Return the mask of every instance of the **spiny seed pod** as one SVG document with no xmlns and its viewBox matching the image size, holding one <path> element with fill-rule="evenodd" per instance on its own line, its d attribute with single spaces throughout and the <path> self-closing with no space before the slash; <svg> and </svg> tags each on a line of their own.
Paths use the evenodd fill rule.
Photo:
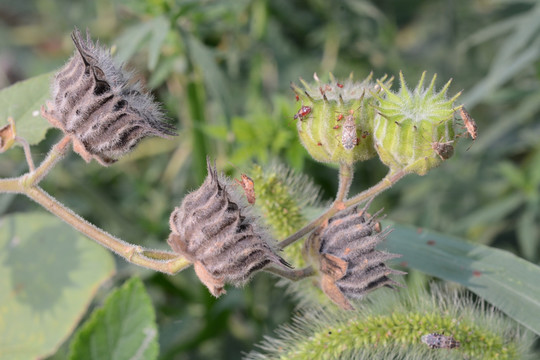
<svg viewBox="0 0 540 360">
<path fill-rule="evenodd" d="M 389 274 L 406 274 L 389 268 L 383 262 L 402 256 L 375 250 L 376 245 L 385 239 L 390 230 L 380 231 L 380 225 L 376 220 L 376 215 L 372 217 L 366 211 L 367 206 L 359 212 L 357 208 L 353 208 L 329 219 L 328 223 L 324 225 L 311 235 L 306 243 L 307 251 L 311 257 L 315 257 L 321 276 L 321 288 L 332 301 L 342 308 L 348 310 L 354 309 L 347 298 L 359 298 L 371 291 L 383 286 L 390 287 L 402 285 L 389 278 Z"/>
<path fill-rule="evenodd" d="M 207 158 L 208 176 L 200 188 L 194 192 L 186 196 L 181 205 L 172 212 L 170 219 L 171 232 L 168 242 L 172 249 L 194 263 L 195 271 L 199 278 L 208 288 L 213 295 L 217 297 L 225 293 L 224 286 L 227 282 L 239 287 L 247 282 L 254 273 L 268 265 L 273 264 L 284 267 L 289 267 L 286 261 L 277 255 L 266 239 L 266 235 L 257 228 L 253 218 L 243 213 L 245 208 L 238 205 L 242 198 L 229 189 L 225 179 L 220 179 L 216 170 Z"/>
<path fill-rule="evenodd" d="M 291 83 L 291 87 L 301 101 L 301 108 L 294 117 L 297 121 L 297 127 L 300 140 L 313 158 L 321 162 L 352 163 L 369 159 L 376 154 L 373 144 L 373 119 L 375 115 L 373 106 L 377 100 L 372 96 L 380 90 L 380 86 L 372 81 L 372 74 L 360 82 L 353 81 L 352 73 L 348 80 L 340 83 L 330 73 L 331 83 L 323 84 L 315 74 L 315 83 L 309 84 L 300 78 L 303 88 Z M 390 86 L 392 79 L 386 80 L 385 76 L 380 82 Z"/>
<path fill-rule="evenodd" d="M 79 29 L 75 29 L 71 36 L 76 48 L 75 53 L 68 62 L 55 76 L 52 86 L 53 101 L 48 103 L 48 110 L 42 109 L 42 115 L 54 126 L 60 129 L 73 140 L 73 148 L 87 163 L 93 158 L 106 167 L 120 157 L 134 148 L 141 139 L 147 136 L 169 137 L 175 134 L 173 127 L 162 121 L 163 114 L 150 95 L 143 92 L 139 83 L 130 82 L 130 76 L 115 64 L 109 52 L 91 41 L 88 31 L 86 41 L 82 39 Z"/>
<path fill-rule="evenodd" d="M 386 85 L 381 82 L 379 84 L 383 90 L 381 94 L 377 96 L 380 104 L 377 108 L 378 113 L 375 119 L 374 128 L 375 147 L 382 162 L 395 171 L 403 170 L 409 173 L 416 173 L 424 176 L 428 171 L 453 155 L 453 144 L 456 139 L 454 113 L 457 108 L 453 108 L 453 103 L 461 93 L 456 94 L 453 98 L 447 99 L 446 93 L 450 84 L 451 80 L 437 93 L 434 89 L 436 74 L 426 90 L 423 86 L 425 76 L 424 72 L 416 88 L 412 91 L 407 88 L 402 72 L 400 78 L 401 87 L 398 93 L 392 92 Z"/>
</svg>

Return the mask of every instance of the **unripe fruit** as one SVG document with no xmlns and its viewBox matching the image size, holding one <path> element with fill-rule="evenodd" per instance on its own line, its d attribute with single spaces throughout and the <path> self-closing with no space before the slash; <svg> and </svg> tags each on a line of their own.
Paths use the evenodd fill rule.
<svg viewBox="0 0 540 360">
<path fill-rule="evenodd" d="M 436 78 L 436 74 L 427 89 L 423 87 L 425 72 L 424 72 L 416 88 L 412 91 L 407 88 L 402 72 L 400 75 L 401 88 L 397 93 L 392 92 L 384 83 L 378 82 L 383 91 L 378 95 L 379 104 L 377 108 L 377 115 L 374 122 L 374 129 L 375 147 L 382 162 L 394 171 L 402 170 L 408 173 L 426 174 L 430 169 L 437 166 L 443 161 L 452 156 L 454 143 L 456 139 L 454 113 L 457 108 L 453 108 L 453 103 L 461 93 L 456 94 L 453 98 L 447 100 L 446 93 L 451 82 L 447 82 L 441 91 L 435 92 L 434 86 Z"/>
<path fill-rule="evenodd" d="M 337 82 L 331 74 L 331 82 L 323 85 L 315 75 L 316 83 L 309 84 L 300 78 L 303 88 L 291 83 L 292 88 L 301 102 L 301 106 L 294 118 L 297 122 L 297 126 L 299 137 L 303 145 L 314 159 L 323 162 L 344 163 L 351 164 L 371 158 L 376 154 L 373 144 L 373 119 L 375 115 L 373 106 L 377 104 L 373 94 L 380 91 L 380 86 L 373 82 L 371 74 L 361 82 L 354 82 L 351 75 L 344 83 Z M 392 79 L 385 81 L 384 77 L 380 81 L 390 86 Z"/>
</svg>

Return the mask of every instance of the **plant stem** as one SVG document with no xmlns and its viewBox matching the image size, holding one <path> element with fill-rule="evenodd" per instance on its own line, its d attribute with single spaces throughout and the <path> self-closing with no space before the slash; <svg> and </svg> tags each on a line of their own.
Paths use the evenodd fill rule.
<svg viewBox="0 0 540 360">
<path fill-rule="evenodd" d="M 314 275 L 314 269 L 310 266 L 305 267 L 300 269 L 286 269 L 270 266 L 266 268 L 265 267 L 264 271 L 272 273 L 288 279 L 292 281 L 297 281 L 310 276 Z"/>
<path fill-rule="evenodd" d="M 20 137 L 16 136 L 15 141 L 19 142 L 23 148 L 26 160 L 29 167 L 30 172 L 31 172 L 35 171 L 35 167 L 31 154 L 30 147 L 27 141 L 24 139 Z"/>
<path fill-rule="evenodd" d="M 24 176 L 23 177 L 23 186 L 26 188 L 31 187 L 37 185 L 58 162 L 65 156 L 67 148 L 71 141 L 70 137 L 66 135 L 56 144 L 55 144 L 46 157 L 35 171 L 33 171 Z"/>
<path fill-rule="evenodd" d="M 85 220 L 51 196 L 37 185 L 46 175 L 65 155 L 71 140 L 70 136 L 64 136 L 51 150 L 38 168 L 34 170 L 29 149 L 24 149 L 31 172 L 17 178 L 5 179 L 0 179 L 0 192 L 24 194 L 83 234 L 105 247 L 115 252 L 131 263 L 173 275 L 191 265 L 189 261 L 180 255 L 170 252 L 146 249 L 140 246 L 130 244 L 111 235 Z"/>
<path fill-rule="evenodd" d="M 364 191 L 352 198 L 341 203 L 334 202 L 330 208 L 316 219 L 295 233 L 291 235 L 279 243 L 277 248 L 282 249 L 290 245 L 312 231 L 319 226 L 325 221 L 337 213 L 348 208 L 377 195 L 394 185 L 398 181 L 407 174 L 407 173 L 402 170 L 395 172 L 391 170 L 381 181 L 372 187 Z"/>
<path fill-rule="evenodd" d="M 350 188 L 352 182 L 353 176 L 353 166 L 349 164 L 341 163 L 339 171 L 339 187 L 337 195 L 334 204 L 338 205 L 340 203 L 346 198 Z"/>
<path fill-rule="evenodd" d="M 103 230 L 86 221 L 45 192 L 44 190 L 37 186 L 31 186 L 23 192 L 33 200 L 80 232 L 126 259 L 128 262 L 148 268 L 170 274 L 173 274 L 191 265 L 191 263 L 179 255 L 171 259 L 153 259 L 144 255 L 145 252 L 156 253 L 145 249 L 140 246 L 130 244 L 114 237 Z"/>
</svg>

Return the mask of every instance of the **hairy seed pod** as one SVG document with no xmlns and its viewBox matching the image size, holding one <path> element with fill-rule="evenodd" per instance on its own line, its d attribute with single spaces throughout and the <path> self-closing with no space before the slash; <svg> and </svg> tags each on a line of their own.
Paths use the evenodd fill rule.
<svg viewBox="0 0 540 360">
<path fill-rule="evenodd" d="M 362 81 L 354 81 L 352 75 L 345 81 L 339 82 L 330 74 L 330 83 L 322 83 L 316 74 L 314 74 L 315 83 L 308 83 L 300 78 L 302 87 L 295 84 L 291 84 L 292 89 L 301 101 L 302 105 L 294 117 L 297 122 L 297 127 L 299 138 L 306 149 L 315 160 L 323 162 L 342 163 L 351 164 L 369 159 L 376 155 L 373 140 L 373 119 L 376 115 L 374 106 L 378 103 L 374 95 L 381 90 L 379 85 L 372 80 L 372 73 Z M 389 86 L 393 79 L 388 79 L 384 76 L 380 81 Z"/>
<path fill-rule="evenodd" d="M 367 293 L 380 287 L 385 286 L 391 288 L 402 285 L 387 276 L 394 274 L 405 274 L 387 267 L 384 262 L 402 256 L 375 250 L 376 245 L 385 239 L 389 232 L 388 230 L 380 232 L 380 224 L 363 209 L 359 213 L 357 208 L 353 208 L 332 218 L 324 225 L 315 232 L 306 244 L 312 250 L 308 250 L 312 255 L 316 253 L 321 274 L 321 287 L 328 297 L 343 309 L 353 310 L 353 307 L 347 298 L 360 298 Z"/>
<path fill-rule="evenodd" d="M 173 127 L 163 121 L 163 114 L 150 95 L 143 92 L 140 84 L 130 81 L 130 75 L 115 64 L 109 52 L 91 41 L 88 31 L 85 41 L 81 36 L 79 29 L 75 29 L 71 36 L 76 49 L 75 53 L 67 63 L 55 76 L 52 86 L 52 102 L 48 102 L 48 110 L 42 109 L 42 114 L 54 126 L 60 129 L 72 138 L 74 151 L 81 155 L 87 163 L 93 158 L 106 167 L 120 157 L 134 148 L 141 139 L 147 136 L 167 137 L 175 135 Z"/>
<path fill-rule="evenodd" d="M 225 179 L 220 179 L 216 170 L 207 158 L 208 177 L 199 189 L 186 196 L 181 205 L 172 212 L 170 219 L 171 234 L 168 240 L 169 244 L 174 251 L 184 256 L 194 264 L 195 271 L 199 278 L 208 288 L 213 295 L 217 297 L 224 293 L 224 284 L 230 283 L 236 286 L 240 286 L 247 282 L 254 273 L 268 265 L 273 264 L 284 267 L 290 266 L 275 252 L 266 239 L 266 235 L 258 229 L 253 218 L 243 213 L 244 208 L 239 205 L 237 198 L 228 187 Z"/>
<path fill-rule="evenodd" d="M 451 83 L 449 80 L 439 92 L 435 91 L 436 74 L 432 79 L 428 87 L 424 89 L 425 71 L 416 87 L 412 90 L 407 87 L 403 74 L 400 72 L 400 90 L 396 92 L 391 91 L 385 84 L 378 82 L 382 89 L 381 93 L 377 95 L 379 102 L 374 123 L 374 137 L 375 147 L 382 162 L 394 171 L 402 170 L 408 173 L 416 173 L 423 176 L 431 169 L 439 165 L 453 155 L 453 143 L 456 139 L 454 115 L 455 109 L 452 105 L 460 94 L 460 92 L 451 98 L 447 98 L 447 91 Z"/>
</svg>

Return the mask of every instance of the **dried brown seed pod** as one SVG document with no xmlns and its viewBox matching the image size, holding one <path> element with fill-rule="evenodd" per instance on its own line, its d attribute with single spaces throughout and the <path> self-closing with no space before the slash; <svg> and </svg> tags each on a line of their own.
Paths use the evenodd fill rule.
<svg viewBox="0 0 540 360">
<path fill-rule="evenodd" d="M 316 253 L 318 264 L 321 274 L 321 288 L 333 302 L 344 309 L 352 310 L 353 307 L 347 298 L 359 298 L 371 291 L 383 286 L 391 288 L 402 285 L 388 277 L 391 274 L 405 274 L 387 267 L 385 261 L 402 256 L 375 250 L 376 245 L 385 239 L 389 231 L 380 231 L 380 225 L 376 220 L 376 216 L 370 216 L 364 209 L 359 212 L 357 208 L 352 208 L 333 217 L 317 231 L 312 235 L 307 243 L 312 249 L 311 254 Z"/>
<path fill-rule="evenodd" d="M 75 29 L 71 36 L 76 48 L 75 53 L 67 63 L 55 76 L 52 86 L 52 102 L 47 103 L 48 110 L 42 109 L 42 115 L 54 126 L 60 129 L 72 138 L 74 151 L 79 154 L 88 162 L 93 158 L 106 167 L 134 148 L 141 139 L 147 136 L 155 136 L 166 137 L 175 135 L 174 128 L 163 121 L 163 114 L 151 96 L 143 91 L 140 84 L 130 81 L 130 75 L 115 64 L 108 50 L 92 42 L 88 31 L 85 41 L 81 36 L 79 29 Z"/>
<path fill-rule="evenodd" d="M 217 297 L 225 293 L 224 286 L 227 282 L 237 286 L 245 284 L 255 272 L 273 263 L 285 267 L 290 267 L 275 251 L 270 245 L 265 235 L 256 225 L 253 218 L 244 213 L 246 208 L 239 204 L 242 199 L 231 191 L 233 186 L 229 188 L 226 179 L 219 177 L 216 169 L 207 158 L 208 175 L 200 188 L 186 196 L 181 205 L 172 212 L 170 219 L 171 232 L 168 242 L 172 249 L 194 263 L 195 271 L 199 278 L 208 288 L 213 295 Z"/>
</svg>

